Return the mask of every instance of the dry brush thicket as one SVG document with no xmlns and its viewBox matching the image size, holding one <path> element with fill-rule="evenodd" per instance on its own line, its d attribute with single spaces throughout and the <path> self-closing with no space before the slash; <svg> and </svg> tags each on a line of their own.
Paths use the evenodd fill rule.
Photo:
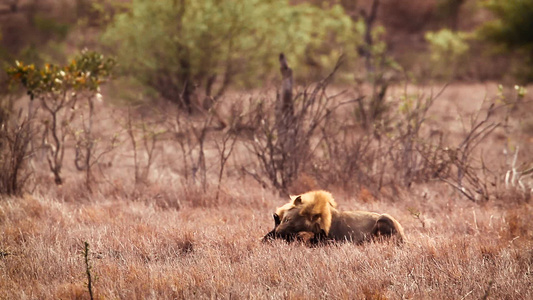
<svg viewBox="0 0 533 300">
<path fill-rule="evenodd" d="M 291 139 L 281 141 L 275 114 L 275 96 L 271 91 L 242 94 L 232 92 L 209 109 L 189 114 L 167 104 L 122 108 L 95 101 L 91 132 L 104 150 L 92 167 L 90 189 L 84 172 L 76 170 L 76 139 L 66 139 L 63 174 L 66 183 L 57 187 L 39 150 L 24 165 L 33 174 L 26 181 L 26 193 L 20 197 L 2 196 L 0 207 L 0 299 L 89 299 L 90 291 L 95 298 L 148 299 L 175 298 L 292 298 L 397 299 L 401 298 L 474 299 L 529 299 L 533 297 L 533 210 L 530 200 L 531 183 L 528 162 L 532 149 L 531 101 L 529 96 L 509 104 L 501 100 L 496 87 L 480 85 L 453 85 L 444 90 L 406 86 L 389 87 L 386 98 L 389 108 L 365 130 L 358 110 L 370 100 L 358 92 L 329 87 L 325 82 L 295 89 Z M 279 194 L 298 193 L 320 188 L 331 190 L 342 210 L 387 211 L 402 223 L 408 241 L 401 247 L 388 243 L 342 244 L 311 248 L 301 244 L 261 243 L 259 239 L 273 227 L 271 216 L 275 208 L 288 200 Z"/>
</svg>

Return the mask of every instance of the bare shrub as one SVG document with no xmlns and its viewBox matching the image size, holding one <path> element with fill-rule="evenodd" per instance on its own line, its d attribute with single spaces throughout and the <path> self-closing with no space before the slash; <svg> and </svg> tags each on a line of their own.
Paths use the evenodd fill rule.
<svg viewBox="0 0 533 300">
<path fill-rule="evenodd" d="M 349 191 L 353 191 L 362 186 L 366 186 L 374 189 L 374 184 L 377 180 L 374 168 L 374 162 L 378 160 L 378 153 L 374 151 L 376 146 L 375 142 L 371 135 L 366 133 L 359 135 L 354 132 L 354 125 L 350 125 L 349 121 L 339 120 L 334 116 L 329 116 L 324 124 L 321 128 L 322 147 L 323 155 L 314 162 L 311 173 L 324 186 L 337 186 Z"/>
<path fill-rule="evenodd" d="M 221 189 L 221 186 L 224 173 L 225 166 L 233 151 L 237 140 L 237 135 L 233 134 L 232 132 L 228 130 L 223 133 L 220 138 L 215 140 L 216 147 L 219 155 L 219 168 L 218 179 L 217 190 L 215 198 L 218 202 Z"/>
<path fill-rule="evenodd" d="M 79 101 L 87 100 L 91 102 L 93 97 L 99 92 L 100 84 L 108 77 L 115 64 L 113 59 L 105 59 L 101 54 L 84 50 L 80 55 L 71 61 L 68 65 L 62 66 L 47 64 L 42 68 L 29 65 L 16 61 L 15 66 L 8 68 L 7 72 L 12 80 L 20 81 L 30 97 L 29 115 L 33 115 L 33 102 L 36 97 L 45 114 L 38 118 L 42 124 L 42 146 L 47 152 L 47 159 L 50 170 L 54 176 L 55 182 L 58 186 L 64 182 L 61 174 L 67 138 L 71 133 L 77 131 L 72 127 L 75 118 L 79 112 L 77 105 Z M 85 156 L 90 159 L 90 155 Z"/>
<path fill-rule="evenodd" d="M 90 191 L 92 190 L 91 185 L 93 178 L 92 172 L 93 166 L 99 162 L 101 158 L 116 148 L 118 137 L 115 133 L 109 141 L 98 138 L 93 129 L 93 125 L 95 113 L 94 100 L 100 98 L 100 93 L 95 95 L 88 95 L 86 98 L 88 107 L 80 110 L 81 122 L 79 130 L 71 133 L 75 141 L 75 158 L 74 160 L 77 170 L 85 172 L 85 186 Z"/>
<path fill-rule="evenodd" d="M 134 110 L 130 106 L 123 121 L 123 126 L 127 134 L 127 139 L 132 148 L 135 179 L 135 185 L 139 192 L 145 191 L 156 183 L 149 180 L 150 172 L 159 165 L 161 152 L 167 149 L 172 150 L 172 161 L 166 162 L 168 168 L 176 170 L 182 178 L 179 183 L 187 194 L 193 191 L 202 194 L 206 193 L 211 184 L 216 187 L 217 193 L 208 202 L 217 202 L 220 194 L 226 165 L 237 142 L 237 136 L 232 128 L 237 120 L 232 121 L 231 129 L 223 130 L 227 125 L 218 114 L 217 110 L 222 101 L 218 101 L 207 111 L 195 106 L 195 113 L 191 114 L 167 103 L 160 103 L 156 105 L 138 107 Z M 216 174 L 218 181 L 213 183 L 211 176 Z M 162 207 L 167 207 L 166 200 L 162 202 Z"/>
<path fill-rule="evenodd" d="M 244 170 L 265 186 L 270 185 L 280 192 L 285 194 L 301 173 L 309 173 L 319 180 L 319 186 L 339 185 L 344 189 L 352 190 L 367 187 L 379 194 L 386 185 L 395 190 L 397 185 L 409 187 L 413 182 L 424 182 L 435 178 L 447 167 L 442 149 L 443 136 L 422 129 L 427 117 L 427 112 L 444 89 L 435 94 L 426 95 L 422 94 L 410 95 L 406 92 L 395 102 L 386 100 L 387 87 L 393 82 L 384 75 L 390 67 L 386 65 L 386 54 L 370 52 L 370 58 L 376 67 L 369 71 L 374 80 L 372 86 L 371 97 L 359 96 L 355 99 L 341 102 L 328 95 L 326 89 L 336 69 L 327 78 L 315 85 L 301 90 L 292 101 L 287 100 L 292 94 L 292 73 L 284 56 L 280 56 L 281 73 L 283 78 L 282 87 L 274 105 L 264 100 L 256 103 L 248 120 L 261 120 L 253 138 L 245 143 L 257 159 L 262 173 L 246 168 Z M 352 114 L 336 110 L 341 106 L 352 109 Z M 396 102 L 400 108 L 396 111 L 388 109 Z M 356 86 L 356 94 L 362 95 L 361 86 Z M 275 119 L 267 115 L 271 111 L 275 111 Z"/>
<path fill-rule="evenodd" d="M 324 186 L 337 185 L 345 190 L 358 191 L 368 189 L 375 195 L 381 194 L 386 186 L 391 195 L 396 195 L 400 186 L 409 188 L 413 183 L 421 183 L 437 180 L 444 182 L 456 190 L 467 199 L 474 201 L 487 201 L 496 190 L 499 174 L 494 167 L 485 163 L 480 147 L 496 129 L 503 126 L 503 118 L 495 113 L 508 105 L 496 107 L 494 103 L 485 108 L 486 101 L 470 116 L 462 116 L 464 132 L 460 141 L 445 135 L 442 130 L 436 130 L 426 125 L 428 111 L 443 92 L 444 88 L 437 92 L 426 95 L 424 93 L 410 94 L 405 91 L 397 100 L 391 99 L 390 105 L 398 104 L 398 108 L 381 116 L 380 126 L 375 125 L 373 131 L 357 130 L 359 122 L 351 116 L 330 115 L 326 122 L 327 126 L 321 129 L 323 155 L 313 162 L 313 172 Z M 526 181 L 529 169 L 523 167 L 520 171 Z"/>
<path fill-rule="evenodd" d="M 245 145 L 257 160 L 261 172 L 244 167 L 244 171 L 265 186 L 269 185 L 283 194 L 288 194 L 291 185 L 308 163 L 316 149 L 316 142 L 313 143 L 314 134 L 329 114 L 344 103 L 334 104 L 334 96 L 329 96 L 326 90 L 336 72 L 342 63 L 340 59 L 331 73 L 321 81 L 300 91 L 291 100 L 292 92 L 292 74 L 282 53 L 280 57 L 281 71 L 283 78 L 282 90 L 278 95 L 274 103 L 264 100 L 258 101 L 250 110 L 249 120 L 261 120 L 259 127 L 251 139 L 245 141 Z M 275 112 L 274 116 L 268 114 Z"/>
<path fill-rule="evenodd" d="M 157 124 L 152 123 L 145 121 L 143 116 L 141 116 L 141 122 L 134 122 L 132 108 L 128 107 L 127 112 L 127 116 L 125 122 L 125 128 L 129 138 L 133 151 L 134 173 L 135 184 L 137 185 L 141 183 L 147 183 L 150 170 L 157 154 L 156 149 L 156 145 L 158 141 L 158 136 L 164 132 L 157 128 Z M 139 134 L 140 136 L 140 142 L 139 139 Z"/>
<path fill-rule="evenodd" d="M 428 111 L 444 90 L 444 86 L 440 91 L 435 94 L 431 91 L 430 95 L 421 94 L 409 95 L 406 91 L 402 97 L 401 95 L 399 112 L 395 117 L 396 123 L 392 133 L 392 138 L 389 139 L 389 151 L 386 156 L 390 157 L 391 163 L 390 168 L 396 170 L 396 180 L 406 187 L 410 187 L 413 182 L 424 182 L 435 178 L 442 172 L 445 167 L 440 149 L 443 142 L 441 133 L 428 131 L 423 129 L 424 124 L 428 117 L 427 115 Z M 383 138 L 387 140 L 388 136 L 385 131 Z"/>
<path fill-rule="evenodd" d="M 520 147 L 517 145 L 512 161 L 509 165 L 509 170 L 506 172 L 504 181 L 506 189 L 516 189 L 523 193 L 527 200 L 529 199 L 533 193 L 533 167 L 529 166 L 533 163 L 529 162 L 525 162 L 521 165 L 517 167 L 517 161 Z"/>
<path fill-rule="evenodd" d="M 436 134 L 423 128 L 426 120 L 428 111 L 443 90 L 437 93 L 428 95 L 420 94 L 409 95 L 406 90 L 398 100 L 387 105 L 397 104 L 399 108 L 395 114 L 391 111 L 380 116 L 382 126 L 374 126 L 373 130 L 356 130 L 362 126 L 357 118 L 357 113 L 360 103 L 351 109 L 356 113 L 343 116 L 335 115 L 329 115 L 321 130 L 320 138 L 322 142 L 323 155 L 314 163 L 313 172 L 326 185 L 337 185 L 348 191 L 358 191 L 363 188 L 368 189 L 375 195 L 381 193 L 384 187 L 389 187 L 394 191 L 399 186 L 409 187 L 414 182 L 425 182 L 434 178 L 446 167 L 442 165 L 443 158 L 440 149 L 442 142 L 442 135 Z"/>
<path fill-rule="evenodd" d="M 20 195 L 27 181 L 33 173 L 28 167 L 27 163 L 33 152 L 30 146 L 34 133 L 31 126 L 33 119 L 31 115 L 22 116 L 22 109 L 19 114 L 14 116 L 12 110 L 12 106 L 8 104 L 12 102 L 11 96 L 1 96 L 2 100 L 6 99 L 6 103 L 0 101 L 0 194 L 15 195 Z"/>
<path fill-rule="evenodd" d="M 173 140 L 178 143 L 181 153 L 183 175 L 186 181 L 191 180 L 193 184 L 199 184 L 204 192 L 207 190 L 208 184 L 207 174 L 208 168 L 206 158 L 206 150 L 209 132 L 219 132 L 227 126 L 217 114 L 217 103 L 207 111 L 199 108 L 199 112 L 200 116 L 193 115 L 179 111 L 173 112 L 177 115 L 165 115 L 165 125 L 168 131 L 174 135 Z M 225 154 L 226 148 L 222 154 L 222 160 L 227 160 L 226 156 L 231 154 Z M 227 143 L 230 139 L 229 135 L 224 143 Z M 223 169 L 225 162 L 220 167 Z"/>
<path fill-rule="evenodd" d="M 441 150 L 445 152 L 447 161 L 452 168 L 446 173 L 440 173 L 438 178 L 451 186 L 468 199 L 472 201 L 485 201 L 489 199 L 490 193 L 490 186 L 494 184 L 495 179 L 490 176 L 492 172 L 484 162 L 482 155 L 479 161 L 476 158 L 476 149 L 495 129 L 501 126 L 500 122 L 490 119 L 494 114 L 496 104 L 492 103 L 486 112 L 481 108 L 471 117 L 469 126 L 466 130 L 464 139 L 455 147 L 447 147 Z M 481 117 L 484 112 L 485 116 Z"/>
</svg>

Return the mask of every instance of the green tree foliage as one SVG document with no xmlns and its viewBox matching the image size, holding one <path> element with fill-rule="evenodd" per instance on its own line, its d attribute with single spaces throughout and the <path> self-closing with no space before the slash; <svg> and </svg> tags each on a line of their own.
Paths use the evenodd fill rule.
<svg viewBox="0 0 533 300">
<path fill-rule="evenodd" d="M 489 0 L 484 0 L 484 5 L 493 13 L 496 18 L 492 21 L 485 24 L 478 30 L 477 35 L 482 39 L 504 47 L 498 49 L 507 52 L 511 52 L 514 61 L 513 70 L 517 78 L 525 83 L 533 81 L 533 0 L 509 0 L 505 1 Z"/>
<path fill-rule="evenodd" d="M 496 19 L 485 24 L 480 31 L 481 36 L 489 40 L 506 45 L 511 48 L 515 48 L 526 47 L 530 49 L 533 47 L 533 0 L 510 0 L 504 1 L 490 0 L 484 2 L 486 6 L 496 17 Z"/>
<path fill-rule="evenodd" d="M 466 58 L 469 50 L 469 45 L 467 41 L 469 37 L 467 33 L 463 32 L 455 32 L 448 29 L 443 29 L 436 32 L 427 32 L 425 35 L 425 39 L 429 42 L 430 48 L 430 60 L 432 68 L 432 75 L 438 77 L 446 79 L 451 79 L 459 70 Z"/>
<path fill-rule="evenodd" d="M 134 0 L 126 12 L 116 15 L 103 37 L 104 42 L 116 49 L 121 65 L 125 71 L 156 90 L 166 99 L 190 106 L 189 96 L 195 87 L 205 88 L 205 95 L 217 99 L 229 85 L 253 86 L 272 75 L 277 68 L 277 57 L 280 52 L 286 53 L 291 64 L 303 76 L 309 77 L 313 70 L 327 70 L 332 68 L 341 53 L 352 55 L 355 51 L 356 35 L 352 34 L 353 24 L 340 5 L 325 9 L 308 4 L 290 5 L 288 0 L 162 0 L 158 1 L 144 0 Z"/>
<path fill-rule="evenodd" d="M 7 68 L 7 74 L 13 80 L 20 81 L 32 99 L 39 97 L 54 99 L 62 98 L 68 91 L 82 91 L 87 90 L 95 93 L 99 88 L 100 84 L 109 76 L 111 71 L 115 64 L 114 59 L 109 58 L 105 59 L 103 55 L 96 52 L 88 51 L 83 51 L 82 54 L 73 59 L 68 65 L 62 66 L 51 64 L 45 64 L 44 68 L 39 68 L 32 64 L 27 65 L 22 62 L 16 61 L 15 66 Z"/>
</svg>

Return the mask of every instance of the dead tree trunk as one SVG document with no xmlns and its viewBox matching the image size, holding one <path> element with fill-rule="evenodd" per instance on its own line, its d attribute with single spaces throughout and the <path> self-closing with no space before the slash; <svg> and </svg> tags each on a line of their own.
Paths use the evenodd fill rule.
<svg viewBox="0 0 533 300">
<path fill-rule="evenodd" d="M 280 70 L 282 77 L 281 89 L 277 96 L 276 111 L 277 148 L 280 150 L 276 160 L 277 167 L 281 180 L 279 189 L 286 193 L 291 182 L 295 178 L 298 167 L 297 161 L 294 156 L 298 145 L 296 139 L 298 124 L 296 124 L 296 120 L 293 101 L 293 75 L 292 70 L 288 65 L 286 58 L 282 52 L 279 57 L 280 65 Z"/>
<path fill-rule="evenodd" d="M 278 105 L 276 113 L 276 119 L 278 135 L 283 144 L 289 138 L 288 133 L 293 125 L 294 127 L 294 118 L 293 93 L 293 76 L 292 69 L 288 65 L 286 58 L 282 52 L 279 57 L 280 65 L 280 70 L 282 77 L 282 81 L 281 90 L 277 97 Z"/>
<path fill-rule="evenodd" d="M 379 0 L 373 0 L 370 10 L 368 14 L 363 10 L 361 10 L 361 15 L 365 23 L 365 30 L 364 39 L 365 45 L 359 49 L 359 53 L 365 58 L 365 65 L 368 73 L 374 73 L 374 68 L 372 64 L 372 57 L 371 48 L 374 43 L 372 35 L 372 28 L 377 17 L 377 14 L 380 2 Z"/>
</svg>

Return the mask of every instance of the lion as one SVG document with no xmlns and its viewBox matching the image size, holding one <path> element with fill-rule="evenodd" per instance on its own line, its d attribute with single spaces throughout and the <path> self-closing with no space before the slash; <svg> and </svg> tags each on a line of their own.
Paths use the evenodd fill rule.
<svg viewBox="0 0 533 300">
<path fill-rule="evenodd" d="M 403 229 L 399 222 L 389 215 L 365 211 L 341 211 L 336 208 L 336 204 L 331 194 L 325 191 L 313 191 L 295 197 L 288 203 L 277 209 L 275 216 L 275 229 L 266 235 L 264 239 L 273 238 L 280 238 L 290 241 L 297 239 L 302 235 L 307 237 L 310 243 L 318 243 L 330 241 L 348 241 L 358 244 L 375 239 L 390 238 L 400 243 L 406 241 Z"/>
</svg>

